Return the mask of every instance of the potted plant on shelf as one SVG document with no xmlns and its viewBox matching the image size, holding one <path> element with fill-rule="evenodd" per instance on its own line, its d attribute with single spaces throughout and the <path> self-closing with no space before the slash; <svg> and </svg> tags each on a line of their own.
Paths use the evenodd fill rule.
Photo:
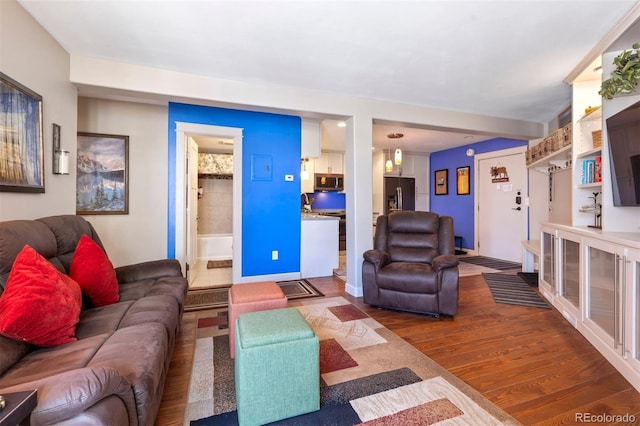
<svg viewBox="0 0 640 426">
<path fill-rule="evenodd" d="M 598 93 L 606 99 L 610 99 L 619 94 L 626 94 L 634 92 L 640 80 L 640 43 L 634 43 L 631 50 L 625 50 L 619 55 L 615 57 L 613 62 L 616 67 L 612 72 L 610 78 L 602 82 L 601 89 Z"/>
</svg>

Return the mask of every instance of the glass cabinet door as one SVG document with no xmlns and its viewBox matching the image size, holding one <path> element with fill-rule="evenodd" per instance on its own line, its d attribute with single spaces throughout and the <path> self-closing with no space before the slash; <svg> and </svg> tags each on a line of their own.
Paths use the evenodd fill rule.
<svg viewBox="0 0 640 426">
<path fill-rule="evenodd" d="M 580 243 L 568 239 L 561 238 L 560 243 L 561 267 L 561 277 L 562 282 L 561 289 L 561 293 L 562 297 L 571 303 L 576 308 L 580 309 Z"/>
<path fill-rule="evenodd" d="M 640 372 L 640 251 L 630 251 L 628 255 L 626 267 L 626 278 L 627 290 L 625 295 L 627 299 L 627 309 L 625 313 L 625 317 L 630 324 L 630 328 L 627 332 L 627 336 L 630 336 L 630 340 L 624 343 L 625 349 L 632 351 L 631 363 L 636 370 Z"/>
<path fill-rule="evenodd" d="M 591 246 L 587 246 L 587 264 L 586 273 L 587 273 L 589 301 L 588 306 L 587 317 L 592 321 L 613 340 L 616 345 L 619 338 L 619 291 L 616 255 L 613 250 Z"/>
<path fill-rule="evenodd" d="M 542 271 L 541 272 L 542 281 L 551 287 L 555 296 L 555 235 L 548 232 L 542 232 L 541 241 L 542 258 L 541 267 Z"/>
</svg>

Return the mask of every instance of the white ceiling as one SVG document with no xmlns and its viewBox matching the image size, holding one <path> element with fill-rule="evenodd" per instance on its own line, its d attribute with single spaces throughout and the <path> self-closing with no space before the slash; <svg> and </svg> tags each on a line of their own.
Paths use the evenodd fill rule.
<svg viewBox="0 0 640 426">
<path fill-rule="evenodd" d="M 122 0 L 17 0 L 69 53 L 222 78 L 299 87 L 353 96 L 405 103 L 483 115 L 547 123 L 570 104 L 570 87 L 562 81 L 637 1 L 633 0 L 509 0 L 336 1 Z M 373 145 L 388 146 L 387 133 L 403 132 L 406 144 L 419 139 L 415 150 L 437 151 L 439 146 L 423 145 L 447 140 L 445 148 L 456 142 L 461 145 L 486 139 L 491 136 L 441 133 L 405 126 L 375 125 Z"/>
</svg>

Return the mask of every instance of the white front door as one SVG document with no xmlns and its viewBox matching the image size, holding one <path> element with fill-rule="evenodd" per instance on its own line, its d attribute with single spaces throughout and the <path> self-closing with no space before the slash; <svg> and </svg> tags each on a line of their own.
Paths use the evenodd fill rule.
<svg viewBox="0 0 640 426">
<path fill-rule="evenodd" d="M 478 155 L 476 159 L 477 214 L 476 239 L 476 247 L 479 255 L 500 259 L 518 262 L 522 262 L 521 240 L 527 240 L 527 225 L 528 207 L 524 204 L 528 193 L 527 186 L 527 170 L 525 160 L 524 147 Z"/>
<path fill-rule="evenodd" d="M 186 258 L 187 268 L 187 277 L 190 284 L 196 277 L 197 250 L 198 208 L 198 144 L 190 137 L 188 137 L 187 168 L 187 208 L 187 254 Z"/>
</svg>

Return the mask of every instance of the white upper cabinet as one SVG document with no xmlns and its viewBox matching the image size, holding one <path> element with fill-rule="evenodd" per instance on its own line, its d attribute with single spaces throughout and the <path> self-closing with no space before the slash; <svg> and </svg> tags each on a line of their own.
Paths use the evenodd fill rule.
<svg viewBox="0 0 640 426">
<path fill-rule="evenodd" d="M 320 130 L 320 121 L 315 119 L 309 119 L 303 118 L 301 124 L 301 158 L 315 158 L 320 157 L 321 153 Z"/>
<path fill-rule="evenodd" d="M 315 173 L 342 174 L 344 174 L 344 157 L 343 153 L 337 152 L 322 152 L 321 156 L 315 159 Z"/>
</svg>

